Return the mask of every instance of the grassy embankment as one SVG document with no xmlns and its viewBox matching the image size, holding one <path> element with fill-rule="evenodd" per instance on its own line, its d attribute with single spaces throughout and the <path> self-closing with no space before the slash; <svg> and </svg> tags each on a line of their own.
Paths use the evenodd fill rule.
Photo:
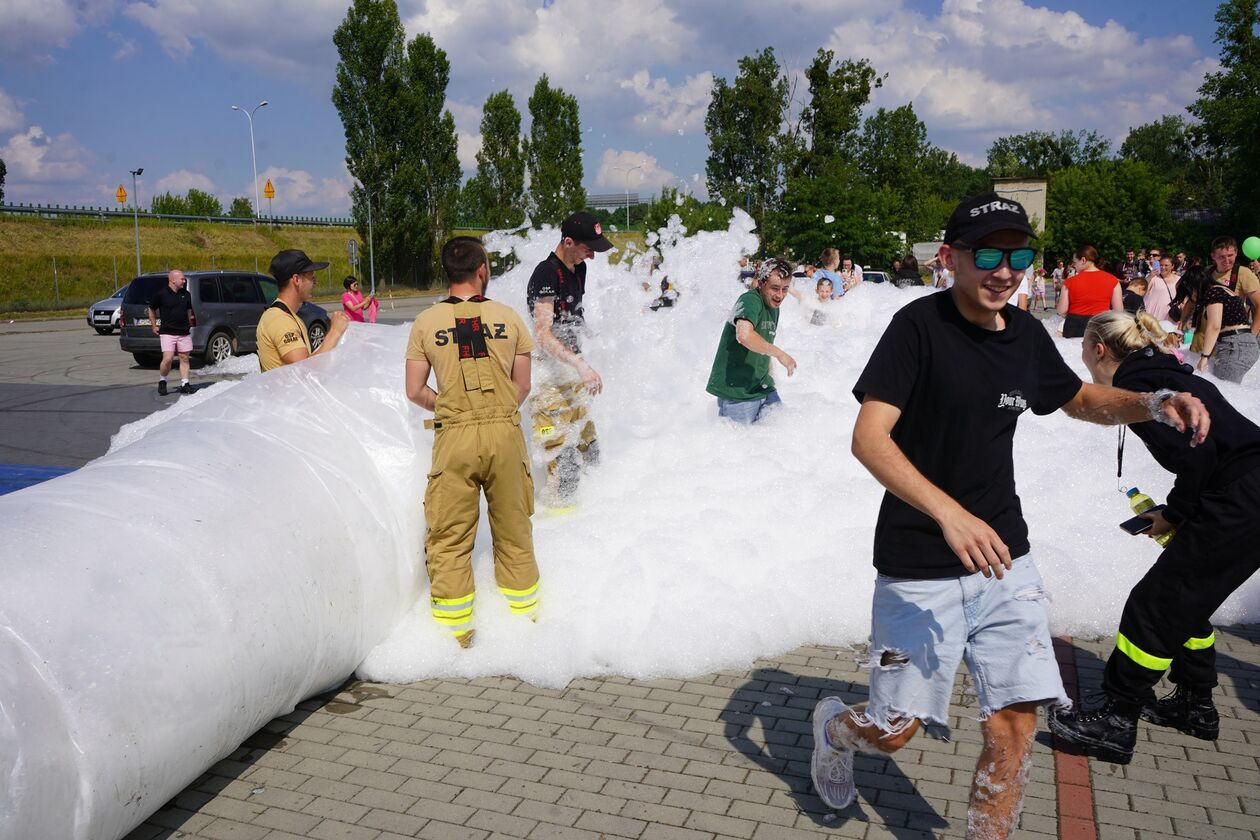
<svg viewBox="0 0 1260 840">
<path fill-rule="evenodd" d="M 115 266 L 119 285 L 129 282 L 136 268 L 133 221 L 122 219 L 42 219 L 0 215 L 0 315 L 5 318 L 54 317 L 72 314 L 115 292 Z M 265 272 L 273 255 L 283 248 L 300 248 L 314 260 L 330 262 L 330 269 L 320 272 L 317 296 L 336 300 L 341 292 L 341 278 L 350 272 L 346 242 L 358 238 L 353 229 L 326 227 L 257 227 L 220 223 L 180 223 L 140 219 L 141 256 L 143 271 L 233 269 Z M 415 292 L 413 287 L 400 284 L 390 288 L 378 265 L 377 284 L 397 295 Z M 643 245 L 642 233 L 609 234 L 617 245 L 630 238 Z M 56 259 L 56 284 L 52 259 Z"/>
</svg>

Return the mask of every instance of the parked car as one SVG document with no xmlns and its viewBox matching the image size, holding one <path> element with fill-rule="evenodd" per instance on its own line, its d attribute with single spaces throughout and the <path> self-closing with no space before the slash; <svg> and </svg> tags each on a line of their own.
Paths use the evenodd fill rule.
<svg viewBox="0 0 1260 840">
<path fill-rule="evenodd" d="M 873 283 L 883 283 L 889 281 L 889 275 L 883 271 L 878 271 L 863 269 L 863 278 L 864 282 Z"/>
<path fill-rule="evenodd" d="M 109 297 L 91 305 L 87 311 L 87 322 L 99 335 L 110 335 L 118 326 L 121 303 L 129 284 L 121 288 Z"/>
<path fill-rule="evenodd" d="M 256 329 L 263 312 L 277 298 L 278 286 L 272 277 L 250 271 L 186 271 L 195 323 L 191 331 L 194 355 L 202 356 L 207 364 L 215 364 L 232 356 L 256 352 Z M 130 282 L 122 299 L 120 322 L 120 349 L 132 353 L 137 363 L 146 367 L 156 366 L 161 360 L 159 337 L 153 333 L 147 310 L 147 303 L 160 286 L 167 282 L 167 274 L 142 274 Z M 308 302 L 297 313 L 306 325 L 314 350 L 322 343 L 330 322 L 327 310 Z"/>
</svg>

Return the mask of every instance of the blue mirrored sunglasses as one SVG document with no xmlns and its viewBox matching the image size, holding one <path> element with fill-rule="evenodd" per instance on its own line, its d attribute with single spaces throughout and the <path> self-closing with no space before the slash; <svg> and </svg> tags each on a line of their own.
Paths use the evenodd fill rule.
<svg viewBox="0 0 1260 840">
<path fill-rule="evenodd" d="M 972 254 L 974 263 L 977 268 L 985 271 L 997 269 L 1005 257 L 1011 268 L 1017 271 L 1022 271 L 1026 269 L 1032 264 L 1037 252 L 1034 248 L 1026 247 L 1007 249 L 989 247 L 972 249 L 963 247 L 964 250 L 970 250 Z"/>
</svg>

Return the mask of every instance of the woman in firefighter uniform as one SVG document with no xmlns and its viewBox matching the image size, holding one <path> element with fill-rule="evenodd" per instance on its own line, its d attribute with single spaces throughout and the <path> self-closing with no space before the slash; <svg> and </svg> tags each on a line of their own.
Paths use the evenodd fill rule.
<svg viewBox="0 0 1260 840">
<path fill-rule="evenodd" d="M 480 492 L 485 493 L 493 543 L 496 583 L 514 614 L 533 618 L 538 604 L 538 571 L 532 543 L 533 483 L 518 409 L 530 389 L 530 355 L 535 346 L 523 321 L 511 308 L 483 297 L 489 277 L 488 259 L 479 239 L 458 236 L 445 244 L 441 259 L 450 284 L 450 296 L 421 313 L 413 324 L 406 354 L 406 389 L 409 400 L 435 413 L 425 426 L 434 430 L 433 454 L 424 503 L 428 531 L 425 544 L 432 614 L 466 648 L 473 639 L 474 583 L 471 560 L 478 523 Z M 436 380 L 436 391 L 427 384 L 431 370 Z"/>
</svg>

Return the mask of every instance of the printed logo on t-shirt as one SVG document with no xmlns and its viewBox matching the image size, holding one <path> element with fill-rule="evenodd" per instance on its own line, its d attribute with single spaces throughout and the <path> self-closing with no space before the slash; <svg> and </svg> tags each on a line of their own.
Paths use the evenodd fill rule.
<svg viewBox="0 0 1260 840">
<path fill-rule="evenodd" d="M 282 343 L 292 343 L 299 342 L 300 338 L 297 333 L 293 331 L 290 331 L 283 334 Z"/>
<path fill-rule="evenodd" d="M 1015 390 L 1011 392 L 1002 394 L 999 399 L 997 408 L 1009 410 L 1020 413 L 1028 409 L 1028 404 L 1020 391 Z"/>
</svg>

